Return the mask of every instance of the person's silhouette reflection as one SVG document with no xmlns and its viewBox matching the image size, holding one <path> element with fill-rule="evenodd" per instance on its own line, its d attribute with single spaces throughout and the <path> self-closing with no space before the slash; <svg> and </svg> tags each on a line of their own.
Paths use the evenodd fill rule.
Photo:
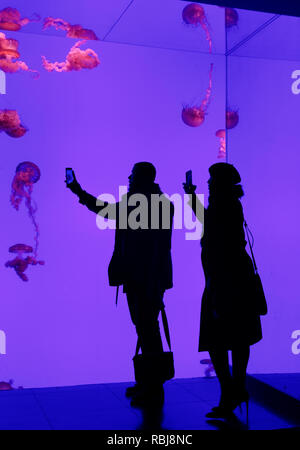
<svg viewBox="0 0 300 450">
<path fill-rule="evenodd" d="M 245 248 L 246 244 L 244 229 L 243 225 L 244 221 L 243 211 L 240 199 L 243 195 L 243 190 L 240 184 L 241 180 L 239 173 L 232 165 L 225 163 L 216 163 L 209 168 L 210 177 L 208 181 L 209 189 L 209 199 L 208 209 L 204 208 L 195 194 L 196 186 L 184 184 L 185 193 L 190 194 L 190 204 L 200 221 L 204 219 L 204 233 L 201 240 L 202 251 L 201 257 L 205 278 L 205 287 L 202 299 L 201 309 L 199 351 L 208 351 L 221 387 L 221 396 L 219 406 L 214 408 L 207 416 L 213 418 L 226 416 L 244 401 L 248 404 L 248 395 L 245 385 L 250 346 L 258 342 L 262 337 L 260 317 L 254 306 L 253 291 L 253 267 L 252 262 Z M 228 359 L 228 350 L 232 350 L 232 374 L 231 376 Z"/>
<path fill-rule="evenodd" d="M 164 291 L 173 287 L 172 278 L 171 240 L 174 206 L 162 193 L 158 184 L 154 183 L 156 175 L 155 167 L 151 163 L 145 162 L 135 163 L 129 178 L 129 187 L 128 194 L 124 195 L 119 203 L 112 204 L 104 203 L 99 207 L 96 198 L 83 190 L 77 181 L 73 171 L 74 181 L 66 186 L 79 197 L 79 202 L 95 213 L 116 220 L 116 228 L 114 252 L 108 269 L 110 285 L 117 286 L 123 285 L 123 290 L 126 294 L 131 318 L 136 330 L 143 357 L 157 355 L 158 362 L 163 349 L 158 320 L 158 314 L 164 306 L 163 301 Z M 160 368 L 157 364 L 144 381 L 137 383 L 126 391 L 126 395 L 132 398 L 131 405 L 142 406 L 148 403 L 163 402 L 163 381 Z M 158 198 L 158 202 L 151 203 L 153 198 Z"/>
</svg>

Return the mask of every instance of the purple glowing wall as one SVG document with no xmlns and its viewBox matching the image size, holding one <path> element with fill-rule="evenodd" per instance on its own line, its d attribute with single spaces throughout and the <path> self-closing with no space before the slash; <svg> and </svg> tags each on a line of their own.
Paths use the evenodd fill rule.
<svg viewBox="0 0 300 450">
<path fill-rule="evenodd" d="M 119 185 L 127 185 L 127 178 L 135 161 L 151 160 L 157 168 L 157 180 L 164 191 L 170 194 L 181 192 L 186 170 L 192 168 L 199 191 L 206 193 L 207 169 L 216 159 L 218 145 L 215 130 L 224 126 L 225 90 L 224 56 L 191 51 L 96 41 L 88 42 L 85 47 L 92 47 L 98 54 L 102 64 L 95 70 L 65 73 L 49 73 L 41 68 L 41 55 L 52 61 L 63 61 L 75 40 L 55 36 L 31 34 L 24 29 L 21 33 L 6 33 L 19 40 L 22 58 L 29 66 L 40 70 L 40 78 L 36 81 L 27 73 L 7 75 L 7 94 L 1 97 L 2 108 L 17 109 L 29 131 L 24 137 L 18 140 L 1 135 L 2 164 L 1 181 L 1 198 L 3 225 L 1 236 L 1 251 L 3 263 L 0 267 L 3 293 L 0 328 L 6 332 L 8 354 L 1 356 L 1 377 L 15 379 L 16 384 L 26 387 L 121 381 L 133 379 L 132 359 L 136 342 L 135 331 L 129 317 L 125 296 L 121 293 L 117 310 L 115 306 L 115 289 L 108 286 L 107 268 L 113 247 L 114 231 L 99 231 L 96 225 L 96 216 L 83 207 L 64 185 L 65 167 L 73 167 L 83 188 L 95 195 L 112 192 L 117 198 Z M 176 362 L 176 377 L 200 376 L 206 368 L 200 365 L 197 350 L 201 293 L 204 283 L 200 262 L 200 241 L 185 241 L 184 230 L 174 230 L 173 243 L 174 288 L 166 294 L 165 299 Z M 9 203 L 10 187 L 16 166 L 22 160 L 34 161 L 41 169 L 41 179 L 34 187 L 33 196 L 38 206 L 37 217 L 40 227 L 39 257 L 45 261 L 45 266 L 28 268 L 29 283 L 22 282 L 12 270 L 3 266 L 8 257 L 8 247 L 16 242 L 32 242 L 33 232 L 24 207 L 17 213 Z M 182 104 L 201 100 L 206 93 L 210 62 L 214 63 L 212 99 L 203 126 L 193 130 L 181 121 Z M 192 40 L 190 30 L 183 25 L 181 15 L 173 12 L 173 18 L 178 28 Z M 206 50 L 207 44 L 199 29 L 194 29 L 194 34 Z"/>
<path fill-rule="evenodd" d="M 249 368 L 273 372 L 299 372 L 299 342 L 300 316 L 298 286 L 298 264 L 300 255 L 299 222 L 300 213 L 298 204 L 300 191 L 299 164 L 300 164 L 298 114 L 300 97 L 292 93 L 292 82 L 291 73 L 300 66 L 299 62 L 231 57 L 230 62 L 230 81 L 234 87 L 231 92 L 231 99 L 239 104 L 240 121 L 239 126 L 229 134 L 229 161 L 238 166 L 242 175 L 245 194 L 243 202 L 245 217 L 254 235 L 255 241 L 254 250 L 269 306 L 269 314 L 262 319 L 264 339 L 253 350 L 253 356 Z M 296 341 L 298 335 L 298 345 Z"/>
<path fill-rule="evenodd" d="M 7 335 L 6 355 L 0 355 L 1 379 L 15 379 L 15 384 L 31 387 L 133 380 L 132 360 L 136 338 L 129 316 L 125 296 L 121 294 L 117 310 L 115 306 L 115 289 L 108 287 L 107 267 L 113 248 L 114 231 L 99 231 L 96 225 L 96 216 L 83 207 L 64 185 L 65 167 L 73 167 L 83 188 L 95 195 L 105 192 L 118 196 L 118 185 L 125 185 L 133 164 L 140 160 L 151 160 L 157 168 L 157 180 L 164 191 L 170 194 L 181 191 L 186 169 L 191 169 L 199 192 L 207 194 L 208 167 L 216 161 L 219 145 L 215 131 L 224 128 L 226 98 L 224 9 L 217 7 L 205 7 L 213 39 L 213 53 L 208 55 L 208 46 L 202 28 L 190 28 L 183 23 L 181 13 L 185 2 L 171 1 L 132 2 L 119 0 L 112 6 L 91 0 L 73 10 L 70 2 L 51 2 L 51 8 L 38 2 L 15 2 L 25 17 L 37 11 L 43 18 L 50 15 L 92 28 L 103 41 L 88 41 L 84 48 L 90 47 L 98 53 L 101 63 L 97 69 L 67 73 L 48 73 L 41 67 L 41 54 L 53 61 L 62 61 L 75 41 L 52 29 L 41 34 L 41 24 L 33 23 L 17 33 L 6 33 L 19 40 L 22 59 L 32 68 L 40 70 L 40 78 L 36 81 L 27 73 L 7 75 L 7 94 L 0 97 L 1 108 L 17 109 L 29 131 L 23 138 L 16 140 L 1 132 L 0 198 L 2 213 L 1 253 L 3 262 L 0 266 L 2 292 L 0 328 Z M 300 328 L 296 297 L 298 239 L 296 230 L 298 185 L 297 167 L 299 143 L 296 112 L 300 97 L 290 93 L 290 71 L 300 67 L 297 62 L 257 60 L 254 54 L 229 58 L 228 98 L 231 106 L 239 108 L 240 122 L 229 134 L 228 159 L 240 169 L 246 194 L 243 202 L 246 216 L 255 236 L 255 251 L 270 304 L 270 313 L 263 321 L 264 340 L 254 348 L 249 370 L 253 372 L 296 372 L 299 366 L 298 356 L 292 354 L 290 332 Z M 185 230 L 173 230 L 174 288 L 166 293 L 165 302 L 170 325 L 177 377 L 202 376 L 205 368 L 198 362 L 208 354 L 197 354 L 201 294 L 204 286 L 199 241 L 185 241 Z M 38 205 L 37 217 L 41 230 L 39 255 L 46 265 L 28 269 L 29 283 L 22 282 L 12 270 L 4 267 L 10 245 L 20 241 L 31 242 L 33 237 L 32 227 L 24 207 L 17 213 L 9 204 L 10 186 L 17 163 L 27 160 L 35 162 L 41 168 L 41 179 L 34 187 L 33 196 Z M 214 62 L 212 98 L 204 124 L 194 129 L 186 126 L 180 118 L 183 104 L 202 100 L 207 87 L 210 62 Z M 251 15 L 250 25 L 255 29 L 266 17 Z M 231 30 L 231 37 L 243 31 L 248 23 L 242 14 L 240 30 Z"/>
</svg>

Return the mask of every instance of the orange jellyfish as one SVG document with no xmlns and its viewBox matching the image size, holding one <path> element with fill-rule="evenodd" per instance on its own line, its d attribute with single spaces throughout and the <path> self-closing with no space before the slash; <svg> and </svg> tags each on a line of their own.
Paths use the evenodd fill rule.
<svg viewBox="0 0 300 450">
<path fill-rule="evenodd" d="M 219 139 L 220 137 L 220 145 L 219 149 L 218 158 L 225 158 L 226 156 L 226 130 L 224 129 L 219 129 L 218 131 L 217 129 L 216 135 Z"/>
<path fill-rule="evenodd" d="M 82 69 L 92 69 L 96 67 L 100 64 L 99 58 L 96 52 L 89 48 L 84 50 L 77 48 L 86 42 L 84 39 L 83 41 L 79 41 L 73 46 L 68 54 L 65 62 L 58 62 L 52 63 L 48 62 L 46 58 L 42 55 L 43 67 L 48 71 L 66 72 L 74 70 L 78 71 Z"/>
<path fill-rule="evenodd" d="M 31 19 L 27 18 L 21 18 L 21 14 L 20 13 L 17 9 L 9 7 L 7 7 L 0 11 L 0 29 L 12 31 L 16 31 L 20 30 L 23 26 L 28 24 L 29 22 L 38 21 L 40 20 L 40 16 L 36 15 L 38 14 L 33 14 L 34 18 Z"/>
<path fill-rule="evenodd" d="M 23 253 L 32 253 L 34 249 L 30 246 L 25 244 L 15 244 L 9 248 L 9 252 L 17 254 L 15 258 L 5 263 L 5 266 L 13 268 L 18 276 L 24 281 L 28 281 L 28 276 L 24 273 L 29 265 L 38 265 L 36 264 L 44 265 L 44 261 L 37 260 L 35 256 L 29 255 L 23 258 Z"/>
<path fill-rule="evenodd" d="M 225 129 L 221 129 L 217 130 L 216 135 L 220 140 L 220 145 L 219 149 L 218 158 L 225 158 L 226 156 L 226 131 Z M 226 129 L 231 129 L 235 127 L 238 124 L 239 120 L 239 116 L 237 111 L 227 110 L 226 113 Z"/>
<path fill-rule="evenodd" d="M 229 110 L 227 110 L 226 113 L 226 127 L 227 129 L 231 129 L 233 128 L 238 124 L 239 120 L 239 116 L 237 111 Z"/>
<path fill-rule="evenodd" d="M 93 30 L 83 28 L 80 24 L 72 25 L 62 19 L 58 18 L 56 19 L 52 17 L 47 17 L 44 21 L 43 31 L 50 26 L 54 26 L 57 30 L 59 29 L 67 31 L 67 37 L 88 40 L 99 40 Z"/>
<path fill-rule="evenodd" d="M 27 131 L 27 129 L 22 125 L 17 111 L 15 110 L 8 110 L 4 109 L 6 110 L 0 110 L 0 132 L 2 131 L 6 132 L 6 134 L 12 137 L 18 138 L 24 136 L 24 135 Z"/>
<path fill-rule="evenodd" d="M 38 72 L 33 70 L 29 69 L 25 62 L 19 61 L 18 59 L 20 56 L 18 49 L 19 44 L 17 40 L 8 38 L 7 39 L 4 33 L 0 32 L 0 69 L 7 73 L 14 73 L 20 70 L 29 71 L 34 73 L 36 78 L 39 76 Z"/>
<path fill-rule="evenodd" d="M 33 189 L 33 184 L 37 182 L 40 178 L 40 170 L 37 165 L 31 162 L 26 161 L 19 164 L 16 169 L 16 173 L 13 179 L 11 195 L 10 200 L 13 207 L 18 210 L 21 202 L 24 197 L 25 201 L 25 204 L 28 210 L 29 216 L 33 224 L 35 231 L 35 236 L 34 238 L 35 242 L 34 257 L 36 257 L 37 253 L 39 234 L 39 228 L 35 218 L 37 207 L 32 201 L 31 196 Z"/>
<path fill-rule="evenodd" d="M 200 361 L 200 365 L 201 364 L 209 366 L 205 369 L 205 375 L 206 377 L 210 377 L 214 376 L 212 374 L 215 372 L 214 367 L 212 363 L 211 359 L 204 359 Z"/>
<path fill-rule="evenodd" d="M 205 33 L 209 46 L 209 52 L 212 53 L 212 41 L 206 16 L 204 9 L 200 4 L 192 3 L 186 6 L 185 6 L 182 12 L 182 17 L 185 23 L 189 25 L 196 26 L 201 26 Z"/>
<path fill-rule="evenodd" d="M 227 29 L 231 28 L 238 25 L 239 17 L 237 10 L 233 8 L 225 7 L 225 25 Z M 224 8 L 223 6 L 222 8 Z"/>
<path fill-rule="evenodd" d="M 12 379 L 7 382 L 5 381 L 0 381 L 0 391 L 12 390 L 19 389 L 23 389 L 22 385 L 17 388 L 14 388 L 13 386 L 14 380 L 12 380 Z"/>
<path fill-rule="evenodd" d="M 211 95 L 212 87 L 212 78 L 213 62 L 210 66 L 209 77 L 209 85 L 206 91 L 206 95 L 202 101 L 200 106 L 189 106 L 183 107 L 182 112 L 182 119 L 185 124 L 192 127 L 198 127 L 204 122 L 206 113 L 210 99 Z"/>
</svg>

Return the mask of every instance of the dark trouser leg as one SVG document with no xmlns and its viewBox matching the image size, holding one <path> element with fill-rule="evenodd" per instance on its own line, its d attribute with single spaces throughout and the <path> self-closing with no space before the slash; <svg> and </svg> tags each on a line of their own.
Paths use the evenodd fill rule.
<svg viewBox="0 0 300 450">
<path fill-rule="evenodd" d="M 131 318 L 136 328 L 137 334 L 140 342 L 141 348 L 143 354 L 152 353 L 159 353 L 163 351 L 162 341 L 159 326 L 158 316 L 162 305 L 163 294 L 158 294 L 153 298 L 147 298 L 146 294 L 133 292 L 127 293 L 128 302 Z"/>
<path fill-rule="evenodd" d="M 162 340 L 161 337 L 158 318 L 159 311 L 150 309 L 141 311 L 136 325 L 136 329 L 138 337 L 140 342 L 142 353 L 143 355 L 163 352 Z"/>
<path fill-rule="evenodd" d="M 212 362 L 218 379 L 220 384 L 221 390 L 221 394 L 220 405 L 226 404 L 231 399 L 232 393 L 232 379 L 229 367 L 228 352 L 227 350 L 220 348 L 218 349 L 214 349 L 209 351 L 210 357 Z"/>
<path fill-rule="evenodd" d="M 246 389 L 245 385 L 246 381 L 246 372 L 250 354 L 250 347 L 246 345 L 244 346 L 240 346 L 232 349 L 232 371 L 234 384 L 236 389 L 242 394 Z"/>
<path fill-rule="evenodd" d="M 150 355 L 154 356 L 163 352 L 163 346 L 159 326 L 158 317 L 160 310 L 163 305 L 162 301 L 163 293 L 159 294 L 156 296 L 148 298 L 145 293 L 133 292 L 135 291 L 127 293 L 127 297 L 131 318 L 136 328 L 136 330 L 141 347 L 142 353 L 145 357 Z M 152 382 L 153 384 L 157 383 L 161 384 L 160 377 L 159 368 L 157 365 L 153 368 L 153 372 L 147 381 L 147 383 Z"/>
</svg>

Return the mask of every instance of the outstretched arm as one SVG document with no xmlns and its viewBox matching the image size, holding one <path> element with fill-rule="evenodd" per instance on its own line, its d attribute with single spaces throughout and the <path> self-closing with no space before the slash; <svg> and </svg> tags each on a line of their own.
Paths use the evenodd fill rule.
<svg viewBox="0 0 300 450">
<path fill-rule="evenodd" d="M 117 203 L 108 204 L 108 202 L 104 202 L 98 199 L 92 195 L 83 190 L 77 180 L 75 176 L 74 171 L 73 174 L 74 180 L 70 183 L 68 185 L 66 181 L 66 187 L 70 189 L 73 193 L 77 195 L 79 199 L 79 203 L 85 205 L 89 210 L 106 218 L 116 220 Z"/>
<path fill-rule="evenodd" d="M 199 198 L 195 192 L 197 186 L 193 185 L 189 185 L 185 183 L 183 183 L 185 193 L 189 195 L 189 199 L 188 203 L 189 205 L 192 209 L 197 218 L 202 225 L 204 225 L 204 213 L 205 209 Z"/>
</svg>

